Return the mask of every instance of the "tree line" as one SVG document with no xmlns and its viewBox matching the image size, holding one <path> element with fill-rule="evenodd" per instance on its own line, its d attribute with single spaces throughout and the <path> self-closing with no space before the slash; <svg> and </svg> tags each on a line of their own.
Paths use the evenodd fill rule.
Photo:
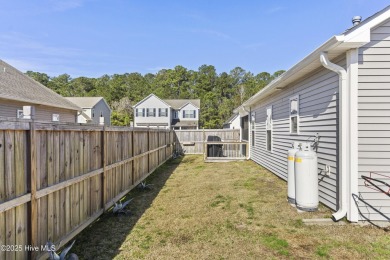
<svg viewBox="0 0 390 260">
<path fill-rule="evenodd" d="M 63 96 L 70 97 L 84 97 L 103 96 L 112 109 L 112 125 L 129 125 L 133 118 L 133 111 L 132 106 L 147 96 L 152 93 L 163 99 L 201 99 L 200 127 L 209 128 L 222 128 L 223 123 L 232 115 L 232 111 L 274 79 L 285 72 L 281 70 L 274 73 L 262 72 L 256 75 L 239 67 L 235 68 L 228 73 L 224 72 L 218 74 L 214 66 L 210 65 L 202 65 L 197 71 L 189 70 L 182 66 L 177 66 L 173 69 L 163 69 L 154 74 L 150 73 L 143 75 L 135 72 L 122 74 L 104 75 L 98 78 L 79 77 L 73 78 L 67 74 L 51 77 L 44 73 L 27 71 L 27 75 Z"/>
</svg>

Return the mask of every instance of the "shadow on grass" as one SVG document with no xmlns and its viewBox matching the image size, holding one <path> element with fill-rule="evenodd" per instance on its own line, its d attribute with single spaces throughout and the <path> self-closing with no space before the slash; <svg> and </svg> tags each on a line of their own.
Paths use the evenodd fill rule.
<svg viewBox="0 0 390 260">
<path fill-rule="evenodd" d="M 125 215 L 121 215 L 117 216 L 113 214 L 111 210 L 105 213 L 97 220 L 75 237 L 76 243 L 71 252 L 76 253 L 80 259 L 111 259 L 120 253 L 122 244 L 133 230 L 134 227 L 144 213 L 151 205 L 171 175 L 184 157 L 180 157 L 176 159 L 171 159 L 154 171 L 145 181 L 152 185 L 150 190 L 143 190 L 136 187 L 126 195 L 122 202 L 132 198 L 133 199 L 126 209 L 130 211 Z"/>
</svg>

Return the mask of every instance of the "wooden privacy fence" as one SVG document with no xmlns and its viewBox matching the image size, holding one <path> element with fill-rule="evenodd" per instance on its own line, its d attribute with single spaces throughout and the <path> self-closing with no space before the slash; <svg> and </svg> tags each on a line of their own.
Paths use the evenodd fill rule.
<svg viewBox="0 0 390 260">
<path fill-rule="evenodd" d="M 204 129 L 202 130 L 175 130 L 176 142 L 176 149 L 180 152 L 187 154 L 204 154 L 205 158 L 210 157 L 228 158 L 235 159 L 239 158 L 241 159 L 246 158 L 248 145 L 247 142 L 240 142 L 240 129 Z"/>
<path fill-rule="evenodd" d="M 49 241 L 62 246 L 100 216 L 104 212 L 169 158 L 173 154 L 174 138 L 173 131 L 151 129 L 119 128 L 96 126 L 64 125 L 33 122 L 0 122 L 0 247 L 0 259 L 24 259 L 42 256 L 44 252 L 41 247 Z"/>
</svg>

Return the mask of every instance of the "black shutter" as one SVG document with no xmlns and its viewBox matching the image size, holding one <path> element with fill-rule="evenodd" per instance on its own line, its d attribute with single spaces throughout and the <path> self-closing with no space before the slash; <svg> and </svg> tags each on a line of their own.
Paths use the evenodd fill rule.
<svg viewBox="0 0 390 260">
<path fill-rule="evenodd" d="M 145 108 L 143 108 L 142 111 L 142 116 L 145 117 Z"/>
<path fill-rule="evenodd" d="M 153 115 L 155 118 L 156 114 L 156 108 L 153 108 Z"/>
<path fill-rule="evenodd" d="M 168 108 L 165 108 L 165 116 L 168 117 Z"/>
<path fill-rule="evenodd" d="M 136 112 L 135 117 L 138 117 L 138 108 L 134 111 Z"/>
<path fill-rule="evenodd" d="M 185 110 L 183 110 L 183 118 L 185 118 Z"/>
<path fill-rule="evenodd" d="M 194 117 L 192 118 L 196 118 L 196 110 L 193 110 L 193 115 Z"/>
</svg>

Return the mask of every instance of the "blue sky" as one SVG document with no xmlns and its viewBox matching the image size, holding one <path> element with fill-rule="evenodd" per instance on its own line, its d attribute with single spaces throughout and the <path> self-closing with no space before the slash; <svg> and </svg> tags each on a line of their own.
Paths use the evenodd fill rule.
<svg viewBox="0 0 390 260">
<path fill-rule="evenodd" d="M 138 72 L 143 74 L 154 73 L 163 68 L 173 68 L 177 65 L 181 65 L 189 69 L 196 70 L 203 64 L 214 65 L 218 73 L 227 72 L 238 66 L 255 74 L 266 71 L 271 73 L 280 69 L 288 69 L 332 36 L 341 33 L 352 25 L 351 18 L 358 14 L 364 19 L 386 7 L 390 2 L 382 0 L 301 0 L 267 1 L 243 0 L 239 1 L 221 0 L 194 0 L 190 1 L 168 0 L 48 0 L 0 0 L 0 58 L 24 72 L 30 70 L 46 73 L 51 76 L 67 73 L 74 77 L 82 76 L 97 77 L 107 74 Z"/>
</svg>

